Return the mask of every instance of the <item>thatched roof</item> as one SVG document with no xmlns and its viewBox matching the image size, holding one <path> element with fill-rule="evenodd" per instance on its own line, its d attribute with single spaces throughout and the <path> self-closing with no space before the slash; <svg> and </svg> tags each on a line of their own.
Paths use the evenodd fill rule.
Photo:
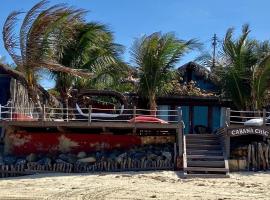
<svg viewBox="0 0 270 200">
<path fill-rule="evenodd" d="M 210 70 L 209 70 L 205 67 L 194 62 L 189 62 L 178 68 L 179 73 L 182 75 L 189 70 L 192 70 L 195 75 L 211 82 L 215 84 L 217 84 L 218 80 L 216 76 L 212 74 Z"/>
</svg>

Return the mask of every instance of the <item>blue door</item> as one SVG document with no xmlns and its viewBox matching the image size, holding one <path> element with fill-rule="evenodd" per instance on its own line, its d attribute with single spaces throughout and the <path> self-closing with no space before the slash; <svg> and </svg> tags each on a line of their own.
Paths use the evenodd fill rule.
<svg viewBox="0 0 270 200">
<path fill-rule="evenodd" d="M 206 106 L 194 106 L 193 109 L 193 124 L 192 122 L 193 128 L 193 132 L 195 127 L 197 125 L 202 125 L 206 127 L 208 127 L 208 107 Z"/>
</svg>

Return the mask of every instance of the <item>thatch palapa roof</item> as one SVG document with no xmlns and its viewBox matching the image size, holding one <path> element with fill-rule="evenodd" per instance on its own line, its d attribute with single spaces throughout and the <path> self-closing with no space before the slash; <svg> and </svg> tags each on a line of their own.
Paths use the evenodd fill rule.
<svg viewBox="0 0 270 200">
<path fill-rule="evenodd" d="M 209 70 L 205 67 L 194 62 L 189 62 L 178 68 L 178 72 L 182 75 L 184 75 L 187 71 L 191 70 L 196 76 L 200 77 L 205 80 L 212 82 L 213 84 L 217 84 L 218 82 L 218 80 L 216 76 L 212 74 L 210 70 Z"/>
</svg>

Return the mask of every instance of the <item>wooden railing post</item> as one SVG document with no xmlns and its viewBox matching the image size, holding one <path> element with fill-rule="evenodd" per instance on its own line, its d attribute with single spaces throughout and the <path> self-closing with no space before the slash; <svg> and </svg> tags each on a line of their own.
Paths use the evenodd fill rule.
<svg viewBox="0 0 270 200">
<path fill-rule="evenodd" d="M 182 111 L 181 107 L 178 107 L 177 109 L 178 119 L 178 123 L 182 123 Z"/>
<path fill-rule="evenodd" d="M 136 110 L 136 106 L 134 106 L 133 109 L 133 120 L 134 118 L 133 125 L 134 125 L 133 129 L 133 133 L 135 136 L 136 132 L 136 114 L 137 114 Z"/>
<path fill-rule="evenodd" d="M 231 110 L 232 109 L 228 108 L 226 110 L 226 118 L 225 122 L 226 120 L 226 125 L 229 126 L 230 124 L 230 120 Z"/>
<path fill-rule="evenodd" d="M 228 134 L 228 132 L 227 132 L 224 139 L 225 139 L 225 151 L 227 159 L 231 158 L 230 157 L 230 136 Z"/>
<path fill-rule="evenodd" d="M 66 101 L 66 120 L 68 123 L 69 120 L 69 116 L 68 118 L 69 113 L 68 108 L 68 98 Z"/>
<path fill-rule="evenodd" d="M 42 111 L 42 121 L 46 121 L 46 109 L 45 104 L 43 104 Z"/>
<path fill-rule="evenodd" d="M 182 115 L 182 111 L 181 107 L 179 107 L 177 108 L 178 116 L 178 124 L 177 137 L 178 146 L 179 150 L 178 151 L 180 157 L 183 153 L 183 126 Z"/>
<path fill-rule="evenodd" d="M 263 125 L 266 125 L 266 109 L 263 109 Z"/>
<path fill-rule="evenodd" d="M 13 108 L 11 104 L 10 111 L 10 121 L 12 121 L 12 117 L 13 113 L 12 114 L 13 111 L 12 110 Z"/>
<path fill-rule="evenodd" d="M 134 106 L 133 109 L 133 117 L 135 120 L 136 114 L 136 106 Z"/>
<path fill-rule="evenodd" d="M 89 108 L 88 122 L 90 124 L 92 120 L 91 118 L 92 112 L 92 105 L 90 105 Z"/>
</svg>

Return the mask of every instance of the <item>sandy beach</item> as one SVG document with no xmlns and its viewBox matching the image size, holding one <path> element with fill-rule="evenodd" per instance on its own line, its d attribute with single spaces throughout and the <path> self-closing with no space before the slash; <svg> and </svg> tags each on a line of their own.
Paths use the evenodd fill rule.
<svg viewBox="0 0 270 200">
<path fill-rule="evenodd" d="M 139 172 L 117 173 L 81 174 L 43 174 L 20 177 L 12 178 L 0 179 L 0 199 L 96 199 L 161 199 L 190 199 L 270 199 L 270 173 L 266 172 L 252 173 L 248 172 L 244 173 L 233 173 L 230 178 L 220 179 L 184 179 L 180 173 L 169 171 L 158 171 L 154 172 Z"/>
</svg>

